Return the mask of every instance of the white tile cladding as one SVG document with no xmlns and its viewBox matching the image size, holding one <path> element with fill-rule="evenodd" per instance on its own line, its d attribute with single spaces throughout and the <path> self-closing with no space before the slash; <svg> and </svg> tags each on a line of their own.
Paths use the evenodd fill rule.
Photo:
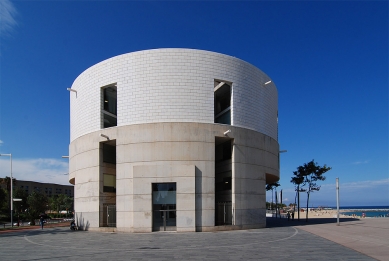
<svg viewBox="0 0 389 261">
<path fill-rule="evenodd" d="M 101 129 L 102 115 L 102 87 L 115 83 L 117 87 L 117 126 L 137 124 L 163 122 L 187 122 L 214 123 L 214 80 L 220 80 L 232 83 L 231 106 L 231 125 L 251 129 L 269 136 L 277 140 L 278 125 L 277 121 L 278 99 L 277 90 L 273 82 L 265 85 L 271 79 L 259 69 L 244 61 L 234 57 L 204 50 L 168 48 L 169 49 L 154 49 L 129 53 L 113 57 L 90 67 L 78 76 L 71 87 L 75 92 L 69 92 L 70 98 L 70 140 L 72 141 L 81 136 Z"/>
</svg>

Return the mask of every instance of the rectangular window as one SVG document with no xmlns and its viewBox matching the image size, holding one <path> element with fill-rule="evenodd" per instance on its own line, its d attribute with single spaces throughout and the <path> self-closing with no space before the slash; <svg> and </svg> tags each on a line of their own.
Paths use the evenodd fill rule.
<svg viewBox="0 0 389 261">
<path fill-rule="evenodd" d="M 107 174 L 103 174 L 103 192 L 116 192 L 116 176 L 114 175 Z"/>
<path fill-rule="evenodd" d="M 107 128 L 115 126 L 117 126 L 117 87 L 115 86 L 110 86 L 102 89 L 102 96 L 103 100 L 102 111 L 102 116 L 103 122 L 102 124 L 103 128 Z"/>
<path fill-rule="evenodd" d="M 116 142 L 114 145 L 110 145 L 106 143 L 103 143 L 103 162 L 107 163 L 116 164 Z"/>
<path fill-rule="evenodd" d="M 176 183 L 154 183 L 153 186 L 153 204 L 176 204 Z"/>
<path fill-rule="evenodd" d="M 215 123 L 219 123 L 231 125 L 231 84 L 224 81 L 215 80 L 214 83 L 214 115 Z"/>
</svg>

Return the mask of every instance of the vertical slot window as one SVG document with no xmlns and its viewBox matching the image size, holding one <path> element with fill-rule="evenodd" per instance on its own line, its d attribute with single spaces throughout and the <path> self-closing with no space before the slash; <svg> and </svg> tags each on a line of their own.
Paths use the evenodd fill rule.
<svg viewBox="0 0 389 261">
<path fill-rule="evenodd" d="M 115 86 L 110 86 L 102 89 L 103 103 L 102 115 L 103 121 L 103 128 L 107 128 L 115 126 L 117 126 L 117 87 Z"/>
<path fill-rule="evenodd" d="M 226 225 L 232 225 L 232 162 L 233 140 L 229 138 L 223 137 L 215 137 L 215 226 Z"/>
<path fill-rule="evenodd" d="M 231 84 L 223 81 L 214 80 L 214 117 L 215 123 L 218 123 L 231 125 Z"/>
<path fill-rule="evenodd" d="M 116 190 L 117 186 L 116 165 L 116 140 L 110 140 L 105 142 L 100 142 L 99 163 L 100 161 L 99 177 L 100 181 L 99 188 L 100 192 L 99 203 L 99 227 L 116 227 Z"/>
</svg>

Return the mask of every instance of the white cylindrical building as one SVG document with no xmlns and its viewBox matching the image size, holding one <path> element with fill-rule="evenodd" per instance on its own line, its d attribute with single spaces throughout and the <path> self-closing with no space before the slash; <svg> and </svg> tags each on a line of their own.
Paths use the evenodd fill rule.
<svg viewBox="0 0 389 261">
<path fill-rule="evenodd" d="M 139 232 L 164 231 L 208 231 L 265 227 L 266 222 L 265 185 L 279 179 L 278 113 L 277 90 L 270 78 L 259 69 L 248 63 L 234 57 L 208 51 L 172 48 L 141 51 L 120 55 L 101 62 L 84 71 L 73 83 L 70 94 L 70 111 L 69 182 L 75 185 L 75 205 L 76 219 L 80 226 L 89 230 Z"/>
</svg>

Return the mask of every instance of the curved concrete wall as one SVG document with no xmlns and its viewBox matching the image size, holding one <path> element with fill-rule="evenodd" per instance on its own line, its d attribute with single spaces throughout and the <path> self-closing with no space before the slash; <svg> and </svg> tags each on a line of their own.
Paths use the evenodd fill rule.
<svg viewBox="0 0 389 261">
<path fill-rule="evenodd" d="M 153 123 L 125 126 L 106 129 L 85 135 L 73 141 L 70 146 L 70 174 L 75 180 L 75 209 L 78 216 L 87 224 L 90 230 L 99 230 L 99 211 L 102 206 L 102 184 L 99 157 L 100 142 L 107 140 L 99 135 L 104 134 L 116 141 L 117 155 L 116 170 L 117 188 L 116 192 L 117 222 L 116 230 L 130 232 L 151 232 L 152 227 L 151 212 L 151 182 L 177 182 L 177 231 L 213 231 L 221 228 L 215 226 L 215 137 L 226 137 L 222 134 L 230 128 L 229 138 L 233 139 L 232 172 L 232 200 L 234 216 L 234 224 L 228 229 L 243 229 L 265 227 L 265 193 L 266 175 L 279 176 L 278 165 L 278 155 L 279 147 L 277 141 L 266 135 L 247 129 L 225 125 L 193 123 Z"/>
<path fill-rule="evenodd" d="M 117 84 L 117 126 L 145 123 L 164 122 L 189 122 L 214 123 L 214 79 L 224 80 L 232 83 L 231 120 L 231 125 L 247 128 L 260 132 L 277 140 L 277 90 L 273 83 L 263 86 L 270 79 L 267 75 L 253 65 L 234 57 L 207 51 L 188 49 L 155 49 L 120 55 L 101 62 L 84 71 L 74 82 L 72 87 L 77 93 L 70 92 L 70 140 L 72 141 L 81 136 L 101 129 L 101 87 L 113 84 Z"/>
</svg>

